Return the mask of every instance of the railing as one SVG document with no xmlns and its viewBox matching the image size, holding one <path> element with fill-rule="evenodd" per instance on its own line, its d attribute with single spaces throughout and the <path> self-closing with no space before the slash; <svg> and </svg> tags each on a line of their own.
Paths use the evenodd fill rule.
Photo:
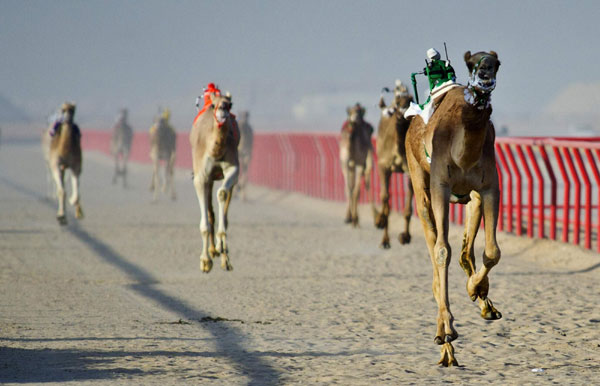
<svg viewBox="0 0 600 386">
<path fill-rule="evenodd" d="M 600 251 L 598 236 L 600 232 L 600 213 L 598 206 L 600 199 L 600 174 L 597 166 L 600 159 L 600 138 L 497 137 L 496 143 L 497 169 L 499 173 L 501 193 L 500 215 L 498 226 L 499 230 L 529 237 L 556 239 Z M 254 141 L 253 159 L 249 172 L 250 183 L 276 189 L 299 192 L 317 198 L 340 201 L 344 200 L 344 186 L 339 159 L 338 142 L 339 136 L 334 134 L 256 133 Z M 390 184 L 391 207 L 396 210 L 403 210 L 407 176 L 393 174 Z M 83 137 L 83 148 L 109 153 L 109 133 L 100 131 L 85 131 Z M 136 132 L 131 157 L 132 161 L 150 163 L 148 134 Z M 176 166 L 191 169 L 191 152 L 186 133 L 178 133 Z M 450 221 L 462 225 L 465 215 L 464 206 L 452 204 L 450 208 Z M 378 170 L 375 166 L 371 178 L 373 195 L 378 200 L 380 189 Z M 366 202 L 365 188 L 361 185 L 361 202 Z"/>
</svg>

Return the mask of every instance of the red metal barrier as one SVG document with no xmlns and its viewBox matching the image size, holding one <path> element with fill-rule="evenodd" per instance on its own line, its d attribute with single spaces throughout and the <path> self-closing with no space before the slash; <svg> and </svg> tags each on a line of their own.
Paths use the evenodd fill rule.
<svg viewBox="0 0 600 386">
<path fill-rule="evenodd" d="M 598 236 L 600 232 L 600 173 L 597 165 L 600 160 L 600 138 L 497 137 L 496 142 L 497 167 L 501 193 L 498 230 L 532 237 L 556 239 L 558 228 L 562 241 L 580 245 L 583 232 L 583 247 L 600 251 Z M 344 186 L 339 159 L 338 135 L 315 133 L 308 134 L 292 133 L 255 133 L 253 159 L 248 173 L 251 183 L 276 189 L 299 192 L 315 197 L 339 201 L 344 200 Z M 87 150 L 94 150 L 109 153 L 110 132 L 85 130 L 82 139 L 83 147 Z M 390 182 L 390 199 L 393 210 L 404 209 L 404 197 L 408 179 L 396 174 Z M 146 132 L 135 132 L 131 157 L 134 162 L 149 163 L 149 138 Z M 177 166 L 181 168 L 191 168 L 191 154 L 187 133 L 179 133 L 177 140 Z M 450 205 L 450 220 L 461 225 L 464 220 L 464 205 Z M 375 161 L 371 179 L 373 196 L 379 201 L 380 184 Z M 361 188 L 361 202 L 367 202 L 363 184 Z M 560 181 L 555 177 L 558 170 Z"/>
</svg>

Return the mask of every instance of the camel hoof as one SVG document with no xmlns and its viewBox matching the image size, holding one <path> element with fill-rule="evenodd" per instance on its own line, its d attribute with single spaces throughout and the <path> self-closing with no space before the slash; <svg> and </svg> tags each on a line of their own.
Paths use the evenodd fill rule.
<svg viewBox="0 0 600 386">
<path fill-rule="evenodd" d="M 402 245 L 409 244 L 411 240 L 411 235 L 407 232 L 402 232 L 404 233 L 400 233 L 398 237 L 399 241 Z"/>
<path fill-rule="evenodd" d="M 67 220 L 66 215 L 61 215 L 63 216 L 57 216 L 57 220 L 59 224 L 59 225 L 63 226 L 67 225 Z"/>
<path fill-rule="evenodd" d="M 358 218 L 357 216 L 356 218 L 352 219 L 352 225 L 354 228 L 358 228 L 359 227 L 359 223 Z"/>
<path fill-rule="evenodd" d="M 348 216 L 348 217 L 345 218 L 344 221 L 345 224 L 349 224 L 352 223 L 352 218 Z"/>
<path fill-rule="evenodd" d="M 84 214 L 81 208 L 82 207 L 77 207 L 75 213 L 75 215 L 76 219 L 80 219 L 79 220 L 84 218 Z"/>
<path fill-rule="evenodd" d="M 483 300 L 483 304 L 481 310 L 481 317 L 486 320 L 498 320 L 502 318 L 502 314 L 494 307 L 490 299 L 486 298 L 487 299 Z"/>
<path fill-rule="evenodd" d="M 390 241 L 384 241 L 380 244 L 380 248 L 383 249 L 390 249 L 391 247 L 390 243 L 388 242 Z"/>
<path fill-rule="evenodd" d="M 441 351 L 441 358 L 438 364 L 444 367 L 454 366 L 458 366 L 458 363 L 454 355 L 454 349 L 451 343 L 446 343 L 442 346 Z"/>
<path fill-rule="evenodd" d="M 383 216 L 384 215 L 380 215 L 376 217 L 375 224 L 376 228 L 380 229 L 384 229 L 387 225 L 387 217 Z"/>
<path fill-rule="evenodd" d="M 200 267 L 201 271 L 205 273 L 209 273 L 211 271 L 213 264 L 212 260 L 207 258 L 206 259 L 202 258 L 200 262 Z"/>
<path fill-rule="evenodd" d="M 233 270 L 233 266 L 231 264 L 227 255 L 223 254 L 221 258 L 221 268 L 225 270 L 226 271 L 231 271 Z"/>
</svg>

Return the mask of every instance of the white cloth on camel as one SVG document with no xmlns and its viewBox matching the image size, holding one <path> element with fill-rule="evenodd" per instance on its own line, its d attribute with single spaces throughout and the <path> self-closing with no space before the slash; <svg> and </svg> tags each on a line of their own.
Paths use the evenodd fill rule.
<svg viewBox="0 0 600 386">
<path fill-rule="evenodd" d="M 462 85 L 452 80 L 450 80 L 435 87 L 431 90 L 430 97 L 431 95 L 430 101 L 421 108 L 420 105 L 413 102 L 411 102 L 409 107 L 404 114 L 404 118 L 408 119 L 413 116 L 420 115 L 426 125 L 433 114 L 435 110 L 435 100 L 440 97 L 446 93 L 450 90 L 456 87 L 461 87 Z"/>
</svg>

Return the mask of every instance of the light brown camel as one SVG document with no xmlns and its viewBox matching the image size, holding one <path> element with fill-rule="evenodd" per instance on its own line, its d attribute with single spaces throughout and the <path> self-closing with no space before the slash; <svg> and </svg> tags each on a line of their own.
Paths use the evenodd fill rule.
<svg viewBox="0 0 600 386">
<path fill-rule="evenodd" d="M 228 223 L 228 210 L 232 196 L 234 186 L 237 182 L 239 170 L 238 149 L 240 138 L 239 130 L 235 117 L 230 112 L 232 104 L 230 97 L 211 94 L 211 105 L 195 120 L 190 133 L 190 142 L 192 150 L 193 172 L 193 180 L 200 207 L 201 217 L 199 226 L 202 238 L 202 250 L 200 258 L 200 269 L 207 274 L 212 268 L 212 259 L 221 254 L 221 267 L 228 271 L 233 269 L 230 262 L 226 234 Z M 223 180 L 221 187 L 217 190 L 218 209 L 218 228 L 216 232 L 216 245 L 215 241 L 215 218 L 212 203 L 212 193 L 214 180 Z"/>
<path fill-rule="evenodd" d="M 453 325 L 454 318 L 450 310 L 448 294 L 448 267 L 451 257 L 451 250 L 448 241 L 449 219 L 448 215 L 450 202 L 467 204 L 467 218 L 460 263 L 467 276 L 467 293 L 474 302 L 478 297 L 482 317 L 487 320 L 501 319 L 501 314 L 493 305 L 488 296 L 489 285 L 488 273 L 500 260 L 500 251 L 496 239 L 496 229 L 499 205 L 499 188 L 494 149 L 495 131 L 490 119 L 491 114 L 490 95 L 496 84 L 496 74 L 500 64 L 496 52 L 465 53 L 464 58 L 471 76 L 468 85 L 451 89 L 446 95 L 436 100 L 437 106 L 427 125 L 419 115 L 412 119 L 406 138 L 406 148 L 410 173 L 416 196 L 417 207 L 423 228 L 433 268 L 433 293 L 438 305 L 437 328 L 435 342 L 442 346 L 440 364 L 444 366 L 457 365 L 451 342 L 457 338 L 458 334 Z M 482 267 L 476 272 L 473 245 L 481 221 L 483 211 L 485 242 Z"/>
<path fill-rule="evenodd" d="M 240 134 L 240 142 L 238 148 L 238 152 L 240 167 L 240 171 L 239 180 L 237 185 L 237 189 L 243 201 L 246 201 L 246 190 L 248 179 L 248 169 L 251 161 L 253 148 L 253 138 L 254 140 L 253 130 L 249 123 L 249 112 L 245 111 L 241 113 L 240 112 L 238 121 Z"/>
<path fill-rule="evenodd" d="M 381 192 L 380 197 L 382 204 L 381 212 L 374 210 L 375 225 L 379 228 L 384 230 L 383 238 L 380 246 L 385 249 L 390 248 L 388 229 L 388 219 L 390 211 L 389 193 L 391 173 L 408 173 L 408 166 L 406 158 L 405 143 L 406 134 L 410 122 L 404 118 L 404 114 L 412 100 L 407 88 L 402 82 L 396 80 L 396 86 L 394 90 L 394 100 L 388 108 L 382 95 L 379 104 L 382 114 L 378 128 L 376 143 L 377 165 L 379 172 Z M 404 231 L 399 234 L 398 238 L 401 244 L 408 244 L 411 239 L 409 228 L 413 210 L 412 211 L 413 192 L 412 185 L 409 180 L 407 192 L 405 196 L 405 205 L 403 214 L 405 221 Z"/>
<path fill-rule="evenodd" d="M 358 203 L 360 192 L 360 180 L 363 176 L 368 200 L 373 205 L 371 194 L 370 180 L 373 162 L 372 155 L 373 151 L 372 147 L 371 136 L 373 132 L 373 128 L 369 123 L 364 120 L 366 109 L 357 102 L 355 105 L 347 108 L 347 118 L 342 127 L 341 136 L 339 144 L 339 154 L 343 176 L 345 183 L 345 193 L 348 204 L 346 213 L 345 222 L 357 227 L 359 222 L 358 215 Z"/>
<path fill-rule="evenodd" d="M 111 153 L 115 158 L 115 171 L 113 177 L 112 183 L 115 184 L 119 176 L 122 177 L 123 183 L 123 187 L 127 187 L 127 164 L 129 155 L 131 148 L 133 136 L 133 131 L 131 127 L 127 122 L 127 116 L 128 112 L 127 109 L 122 109 L 117 120 L 117 121 L 113 127 L 111 141 Z"/>
<path fill-rule="evenodd" d="M 153 194 L 153 200 L 156 201 L 158 196 L 158 187 L 160 184 L 159 167 L 160 161 L 165 161 L 165 180 L 162 186 L 163 192 L 170 191 L 171 200 L 176 200 L 176 195 L 173 180 L 176 151 L 176 133 L 174 129 L 169 123 L 170 112 L 166 108 L 155 123 L 150 129 L 150 142 L 151 148 L 150 153 L 150 157 L 153 163 L 153 172 L 150 190 Z"/>
<path fill-rule="evenodd" d="M 57 219 L 60 225 L 67 225 L 67 220 L 65 210 L 65 202 L 66 196 L 64 178 L 66 169 L 70 169 L 72 182 L 70 203 L 75 207 L 75 216 L 78 220 L 83 218 L 83 213 L 80 202 L 79 185 L 79 178 L 82 168 L 82 154 L 80 141 L 81 135 L 79 128 L 73 121 L 75 110 L 75 104 L 66 102 L 61 107 L 61 115 L 59 119 L 53 122 L 47 130 L 42 134 L 42 147 L 48 170 L 52 177 L 58 201 Z"/>
</svg>

